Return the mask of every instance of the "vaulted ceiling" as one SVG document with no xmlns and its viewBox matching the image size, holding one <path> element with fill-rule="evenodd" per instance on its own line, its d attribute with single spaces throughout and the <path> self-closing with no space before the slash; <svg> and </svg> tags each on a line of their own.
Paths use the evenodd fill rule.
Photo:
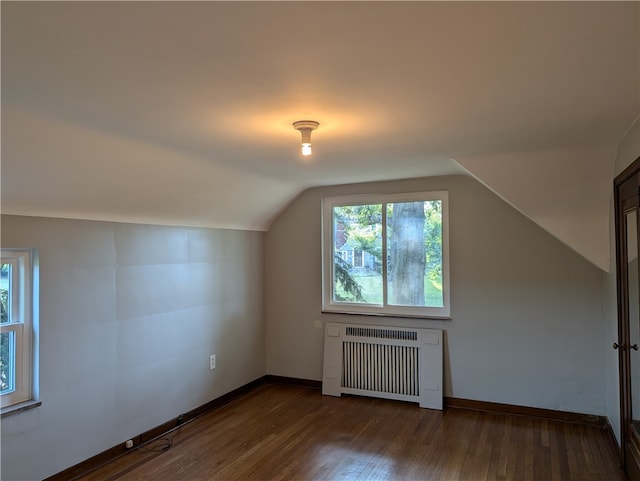
<svg viewBox="0 0 640 481">
<path fill-rule="evenodd" d="M 266 230 L 278 212 L 303 190 L 312 186 L 449 174 L 474 175 L 523 212 L 604 270 L 608 265 L 608 210 L 616 146 L 640 112 L 640 2 L 10 2 L 2 1 L 2 213 Z M 313 135 L 314 156 L 304 161 L 298 153 L 300 135 L 290 124 L 298 119 L 315 119 L 321 125 Z"/>
</svg>

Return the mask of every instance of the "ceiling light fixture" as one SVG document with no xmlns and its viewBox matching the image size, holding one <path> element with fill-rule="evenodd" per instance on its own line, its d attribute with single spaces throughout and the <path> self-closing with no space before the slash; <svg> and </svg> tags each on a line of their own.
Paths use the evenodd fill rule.
<svg viewBox="0 0 640 481">
<path fill-rule="evenodd" d="M 312 151 L 311 146 L 311 141 L 310 139 L 312 131 L 318 128 L 319 124 L 318 122 L 310 120 L 301 120 L 293 123 L 293 127 L 301 132 L 302 137 L 301 146 L 302 155 L 307 156 L 311 155 Z"/>
</svg>

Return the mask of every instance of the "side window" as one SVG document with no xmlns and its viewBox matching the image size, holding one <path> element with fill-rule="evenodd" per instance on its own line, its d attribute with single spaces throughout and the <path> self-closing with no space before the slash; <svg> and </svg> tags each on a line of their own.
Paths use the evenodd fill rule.
<svg viewBox="0 0 640 481">
<path fill-rule="evenodd" d="M 334 312 L 444 318 L 449 317 L 448 193 L 444 191 L 404 194 L 354 196 L 323 199 L 323 311 Z"/>
<path fill-rule="evenodd" d="M 32 400 L 34 393 L 34 358 L 35 354 L 34 318 L 37 313 L 34 308 L 37 304 L 37 275 L 34 262 L 35 253 L 31 250 L 0 249 L 0 391 L 2 408 Z"/>
</svg>

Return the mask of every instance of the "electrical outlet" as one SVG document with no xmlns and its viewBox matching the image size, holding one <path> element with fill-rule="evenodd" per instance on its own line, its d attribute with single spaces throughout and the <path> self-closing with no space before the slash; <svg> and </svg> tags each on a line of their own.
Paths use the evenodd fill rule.
<svg viewBox="0 0 640 481">
<path fill-rule="evenodd" d="M 216 356 L 215 354 L 211 354 L 209 358 L 209 369 L 212 370 L 216 368 Z"/>
<path fill-rule="evenodd" d="M 127 449 L 131 449 L 132 448 L 134 444 L 133 440 L 130 439 L 125 442 L 125 446 Z"/>
</svg>

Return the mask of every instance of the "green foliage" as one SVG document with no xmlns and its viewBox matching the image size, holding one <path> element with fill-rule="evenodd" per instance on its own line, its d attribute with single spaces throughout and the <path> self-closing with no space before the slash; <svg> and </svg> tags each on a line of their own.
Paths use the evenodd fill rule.
<svg viewBox="0 0 640 481">
<path fill-rule="evenodd" d="M 10 373 L 12 369 L 10 343 L 10 333 L 4 333 L 0 335 L 0 391 L 6 391 L 9 387 Z M 4 324 L 9 322 L 9 290 L 6 288 L 0 288 L 0 323 Z M 0 264 L 0 277 L 5 283 L 9 275 L 10 264 Z"/>
<path fill-rule="evenodd" d="M 387 234 L 394 239 L 395 229 L 416 229 L 424 231 L 424 249 L 422 254 L 417 254 L 422 260 L 414 256 L 423 249 L 418 246 L 405 252 L 395 252 L 392 245 L 388 246 L 389 295 L 393 294 L 393 281 L 400 281 L 401 275 L 410 279 L 424 277 L 425 288 L 414 281 L 399 285 L 404 292 L 410 286 L 415 286 L 416 293 L 411 298 L 420 297 L 425 301 L 411 300 L 410 305 L 422 305 L 422 301 L 429 305 L 439 305 L 441 301 L 441 289 L 434 289 L 433 286 L 442 286 L 442 202 L 438 200 L 420 202 L 424 207 L 424 218 L 421 214 L 412 220 L 393 217 L 394 208 L 401 212 L 407 207 L 417 203 L 383 204 L 372 204 L 334 207 L 334 221 L 344 227 L 345 240 L 349 248 L 365 252 L 375 259 L 375 266 L 368 265 L 368 274 L 355 270 L 336 253 L 335 270 L 336 299 L 357 302 L 364 302 L 364 297 L 377 298 L 382 291 L 381 285 L 377 290 L 371 283 L 374 272 L 381 273 L 383 261 L 382 242 L 383 205 L 387 207 Z M 400 243 L 406 240 L 398 238 Z M 412 222 L 411 228 L 407 222 Z M 394 272 L 394 266 L 399 267 Z"/>
<path fill-rule="evenodd" d="M 337 219 L 343 223 L 348 241 L 352 247 L 358 250 L 366 252 L 374 256 L 381 267 L 382 260 L 382 204 L 373 204 L 371 205 L 343 206 L 335 208 L 334 213 Z"/>
<path fill-rule="evenodd" d="M 426 219 L 424 228 L 425 236 L 426 270 L 429 279 L 441 282 L 442 276 L 442 204 L 439 200 L 425 203 L 425 215 Z"/>
<path fill-rule="evenodd" d="M 334 257 L 334 275 L 335 281 L 338 287 L 341 287 L 343 293 L 342 295 L 337 288 L 335 291 L 336 300 L 346 302 L 366 302 L 363 296 L 361 287 L 349 273 L 349 266 L 337 253 Z"/>
<path fill-rule="evenodd" d="M 382 204 L 369 204 L 371 205 L 366 205 L 344 206 L 336 208 L 336 213 L 341 216 L 343 220 L 352 221 L 356 221 L 360 224 L 365 225 L 382 224 Z"/>
<path fill-rule="evenodd" d="M 6 391 L 9 387 L 9 370 L 11 369 L 10 348 L 10 333 L 4 333 L 0 335 L 0 391 Z M 0 292 L 0 323 L 8 323 L 8 290 L 2 289 Z"/>
<path fill-rule="evenodd" d="M 374 256 L 380 265 L 381 264 L 382 258 L 381 228 L 379 224 L 373 229 L 367 229 L 367 230 L 352 228 L 348 229 L 349 238 L 355 248 L 358 250 L 366 252 Z"/>
<path fill-rule="evenodd" d="M 8 289 L 0 289 L 0 323 L 4 324 L 8 322 L 9 307 L 8 304 Z"/>
<path fill-rule="evenodd" d="M 4 333 L 0 335 L 0 391 L 3 392 L 9 388 L 10 370 L 12 369 L 11 365 L 10 340 L 10 333 Z"/>
<path fill-rule="evenodd" d="M 8 320 L 9 308 L 9 290 L 10 286 L 9 282 L 10 270 L 11 264 L 0 264 L 0 323 L 7 323 L 9 319 Z"/>
</svg>

